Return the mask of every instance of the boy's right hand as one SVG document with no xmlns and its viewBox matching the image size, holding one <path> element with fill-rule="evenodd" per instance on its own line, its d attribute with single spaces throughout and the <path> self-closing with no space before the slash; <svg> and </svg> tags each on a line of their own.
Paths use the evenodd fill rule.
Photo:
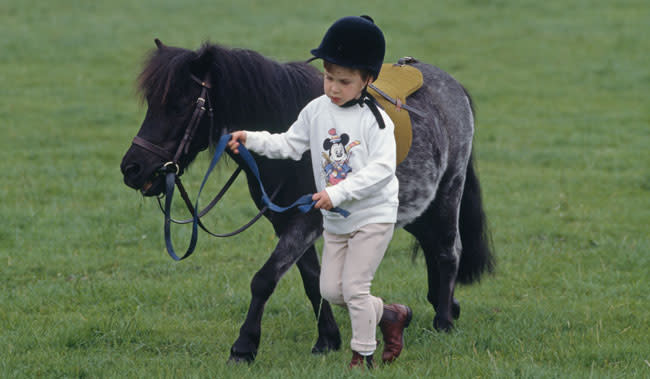
<svg viewBox="0 0 650 379">
<path fill-rule="evenodd" d="M 238 148 L 241 144 L 245 144 L 246 140 L 246 132 L 244 131 L 236 131 L 232 133 L 231 134 L 231 138 L 229 142 L 227 144 L 228 148 L 236 154 L 239 154 L 239 150 Z"/>
</svg>

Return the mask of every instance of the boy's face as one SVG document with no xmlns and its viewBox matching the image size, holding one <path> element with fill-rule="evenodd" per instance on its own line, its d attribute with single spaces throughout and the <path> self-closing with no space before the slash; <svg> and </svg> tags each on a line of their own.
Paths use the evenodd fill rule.
<svg viewBox="0 0 650 379">
<path fill-rule="evenodd" d="M 324 77 L 324 92 L 331 100 L 335 104 L 340 106 L 351 100 L 359 98 L 362 90 L 371 80 L 364 81 L 361 76 L 358 70 L 332 64 L 325 68 Z"/>
</svg>

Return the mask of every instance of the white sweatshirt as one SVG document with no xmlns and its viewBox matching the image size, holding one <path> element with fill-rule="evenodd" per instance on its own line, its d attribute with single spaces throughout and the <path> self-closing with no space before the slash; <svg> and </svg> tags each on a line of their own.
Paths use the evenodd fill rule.
<svg viewBox="0 0 650 379">
<path fill-rule="evenodd" d="M 332 103 L 325 94 L 309 103 L 300 113 L 297 119 L 285 133 L 273 134 L 266 132 L 247 132 L 246 142 L 245 146 L 250 150 L 270 158 L 288 158 L 299 160 L 306 149 L 311 151 L 314 178 L 318 191 L 326 190 L 334 207 L 339 207 L 349 211 L 350 215 L 346 218 L 337 213 L 321 210 L 324 217 L 324 229 L 331 233 L 342 234 L 354 232 L 364 225 L 374 223 L 396 223 L 398 203 L 398 180 L 395 175 L 396 163 L 396 145 L 394 137 L 394 124 L 383 110 L 379 109 L 386 127 L 380 129 L 374 116 L 366 104 L 362 108 L 358 105 L 344 108 Z"/>
</svg>

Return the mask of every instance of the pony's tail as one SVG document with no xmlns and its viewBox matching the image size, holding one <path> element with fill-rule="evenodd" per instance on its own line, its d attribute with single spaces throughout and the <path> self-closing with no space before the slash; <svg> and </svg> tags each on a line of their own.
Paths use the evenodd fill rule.
<svg viewBox="0 0 650 379">
<path fill-rule="evenodd" d="M 492 272 L 495 266 L 490 237 L 487 227 L 487 222 L 484 211 L 479 180 L 474 165 L 473 153 L 471 154 L 468 164 L 464 189 L 461 201 L 459 221 L 459 228 L 462 245 L 462 252 L 460 260 L 457 281 L 467 284 L 480 280 L 481 275 L 485 272 Z"/>
</svg>

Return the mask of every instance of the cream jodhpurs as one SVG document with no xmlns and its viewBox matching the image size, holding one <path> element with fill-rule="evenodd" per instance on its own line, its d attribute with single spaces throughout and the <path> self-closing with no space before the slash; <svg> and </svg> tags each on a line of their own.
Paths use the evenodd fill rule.
<svg viewBox="0 0 650 379">
<path fill-rule="evenodd" d="M 394 224 L 390 223 L 365 225 L 355 232 L 347 234 L 333 234 L 326 231 L 323 234 L 324 240 L 320 281 L 321 296 L 331 303 L 347 307 L 350 316 L 352 333 L 351 350 L 359 352 L 370 352 L 376 350 L 376 327 L 383 313 L 383 300 L 370 294 L 371 283 L 375 273 L 383 257 L 394 232 Z"/>
</svg>

